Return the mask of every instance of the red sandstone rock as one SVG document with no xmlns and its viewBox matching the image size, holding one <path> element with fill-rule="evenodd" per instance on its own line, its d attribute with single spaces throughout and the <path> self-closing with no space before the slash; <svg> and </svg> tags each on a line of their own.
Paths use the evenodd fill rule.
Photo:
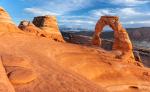
<svg viewBox="0 0 150 92">
<path fill-rule="evenodd" d="M 29 60 L 23 58 L 10 55 L 4 55 L 2 56 L 1 57 L 2 61 L 4 66 L 6 69 L 7 74 L 9 79 L 12 84 L 22 84 L 30 82 L 36 79 L 37 77 L 35 71 L 34 73 L 34 69 L 30 63 Z"/>
<path fill-rule="evenodd" d="M 40 33 L 42 34 L 39 35 L 44 36 L 51 39 L 56 40 L 54 41 L 64 42 L 63 38 L 59 30 L 58 25 L 56 19 L 56 17 L 54 16 L 37 16 L 39 17 L 35 17 L 33 21 L 33 24 L 43 30 L 44 31 Z"/>
<path fill-rule="evenodd" d="M 30 69 L 22 68 L 18 68 L 17 70 L 13 71 L 12 72 L 8 74 L 8 77 L 11 83 L 14 84 L 26 84 L 35 80 L 37 77 L 36 73 Z"/>
<path fill-rule="evenodd" d="M 66 69 L 62 66 L 55 62 L 55 60 L 59 61 L 59 56 L 57 56 L 58 54 L 59 53 L 63 55 L 62 52 L 70 51 L 70 49 L 72 49 L 76 51 L 78 50 L 80 51 L 78 47 L 77 49 L 74 45 L 70 47 L 69 44 L 65 43 L 60 43 L 46 39 L 35 37 L 34 35 L 30 35 L 17 33 L 8 33 L 1 36 L 0 37 L 0 45 L 1 43 L 0 54 L 5 61 L 2 62 L 8 61 L 5 64 L 5 65 L 10 62 L 12 62 L 12 64 L 8 64 L 10 65 L 4 67 L 8 73 L 8 77 L 10 82 L 12 82 L 15 89 L 15 92 L 108 92 L 102 89 L 101 86 L 89 80 L 77 73 L 73 71 L 66 67 Z M 29 65 L 31 64 L 33 69 L 34 69 L 37 76 L 37 78 L 32 81 L 33 72 L 29 71 L 23 70 L 22 71 L 22 66 L 24 70 L 24 66 L 28 70 L 28 68 L 25 62 L 29 62 L 30 59 L 32 61 L 30 61 Z M 30 80 L 29 84 L 26 80 Z M 70 57 L 74 60 L 76 58 Z M 25 71 L 26 76 L 23 74 Z M 8 55 L 3 53 L 9 53 Z M 19 60 L 21 64 L 17 64 L 19 63 Z M 26 60 L 27 57 L 29 60 Z M 58 57 L 57 59 L 54 57 Z M 14 65 L 15 63 L 15 67 L 13 67 Z M 10 39 L 12 40 L 7 40 Z M 8 44 L 10 45 L 5 45 Z M 15 45 L 16 47 L 13 46 Z M 65 47 L 66 49 L 63 48 Z"/>
<path fill-rule="evenodd" d="M 1 7 L 0 8 L 0 32 L 21 32 L 15 25 L 14 23 L 11 19 L 11 18 L 7 12 Z"/>
<path fill-rule="evenodd" d="M 114 53 L 106 51 L 102 49 L 93 47 L 82 46 L 73 44 L 65 43 L 60 43 L 53 41 L 47 40 L 49 39 L 38 38 L 32 35 L 22 34 L 14 32 L 4 33 L 0 38 L 0 55 L 4 64 L 1 63 L 0 64 L 0 84 L 1 82 L 0 88 L 2 92 L 107 92 L 108 91 L 102 90 L 101 86 L 108 90 L 111 92 L 150 92 L 150 70 L 147 68 L 137 66 L 133 64 L 128 64 L 124 62 L 119 62 L 123 60 L 115 58 L 117 53 L 118 56 L 123 53 L 124 49 L 122 51 L 118 50 L 114 50 Z M 28 58 L 33 62 L 28 63 L 27 66 L 32 64 L 32 68 L 34 68 L 38 76 L 34 81 L 27 83 L 23 85 L 11 85 L 9 81 L 12 81 L 16 83 L 21 83 L 33 77 L 31 76 L 24 76 L 33 73 L 30 71 L 25 71 L 29 69 L 22 70 L 19 66 L 26 67 L 26 62 L 29 62 L 25 59 Z M 8 76 L 11 80 L 8 80 L 6 74 L 7 68 L 9 72 L 12 71 L 12 75 Z M 3 53 L 9 53 L 14 56 L 8 56 Z M 22 56 L 22 59 L 18 57 L 13 57 L 15 56 Z M 15 70 L 18 72 L 13 72 Z M 5 64 L 5 67 L 2 66 Z M 13 89 L 14 86 L 15 91 Z M 129 54 L 130 56 L 130 51 Z M 15 69 L 14 67 L 15 64 Z"/>
<path fill-rule="evenodd" d="M 44 52 L 45 53 L 50 50 L 48 48 L 51 46 L 42 45 L 46 42 L 43 40 L 44 41 L 40 40 L 44 38 L 37 37 L 33 35 L 29 35 L 26 33 L 19 30 L 15 25 L 10 23 L 6 23 L 6 25 L 2 26 L 1 25 L 1 29 L 7 29 L 6 31 L 0 32 L 1 37 L 5 39 L 0 41 L 0 55 L 1 59 L 0 60 L 0 92 L 108 92 L 104 90 L 100 86 L 79 75 L 74 72 L 67 69 L 65 69 L 56 63 L 55 63 L 53 59 L 48 57 L 43 54 L 42 55 L 43 51 L 42 49 L 44 48 L 48 50 Z M 31 46 L 27 43 L 28 44 L 22 44 L 22 42 L 28 42 L 28 41 L 33 43 L 36 46 Z M 12 45 L 16 43 L 16 47 L 11 47 L 11 49 L 7 48 L 7 47 Z M 48 39 L 45 39 L 48 43 L 55 42 Z M 40 45 L 43 47 L 37 48 L 36 52 L 33 48 L 39 47 L 37 46 Z M 19 49 L 22 50 L 26 50 L 20 52 L 22 53 L 18 54 L 17 54 Z M 50 57 L 52 55 L 53 57 L 53 52 L 49 52 Z M 36 40 L 34 41 L 33 39 L 37 39 L 39 44 L 38 45 Z M 2 20 L 1 24 L 5 24 Z M 17 30 L 21 31 L 18 34 Z M 26 49 L 26 47 L 28 48 L 29 47 L 31 49 Z M 7 38 L 6 35 L 10 35 Z M 31 58 L 31 63 L 30 60 L 27 59 Z M 6 46 L 5 42 L 8 44 Z M 11 44 L 7 42 L 12 42 Z M 15 28 L 17 29 L 15 31 L 14 27 Z M 14 41 L 14 40 L 18 40 L 19 41 Z M 40 43 L 39 43 L 40 42 L 42 42 L 44 43 Z M 6 51 L 5 46 L 7 49 Z M 26 24 L 27 23 L 23 24 L 26 25 Z M 31 32 L 33 32 L 32 29 Z M 17 48 L 17 49 L 14 48 L 18 47 Z M 34 55 L 36 56 L 31 56 Z"/>
<path fill-rule="evenodd" d="M 21 21 L 18 27 L 19 28 L 25 32 L 32 33 L 38 36 L 39 33 L 43 31 L 42 30 L 35 26 L 35 25 L 28 21 Z"/>
<path fill-rule="evenodd" d="M 15 92 L 13 85 L 12 86 L 6 74 L 6 72 L 1 60 L 0 58 L 0 92 Z"/>
<path fill-rule="evenodd" d="M 39 91 L 48 92 L 62 92 L 62 90 L 70 92 L 98 92 L 100 91 L 96 91 L 97 87 L 98 86 L 94 86 L 92 82 L 95 82 L 97 85 L 102 86 L 107 89 L 111 92 L 111 90 L 114 92 L 122 92 L 127 89 L 130 89 L 130 86 L 136 86 L 139 88 L 138 91 L 141 92 L 144 90 L 146 92 L 150 92 L 149 88 L 150 86 L 150 78 L 149 80 L 150 74 L 150 70 L 147 68 L 137 66 L 137 65 L 125 63 L 126 62 L 120 62 L 123 60 L 115 58 L 116 55 L 113 53 L 99 48 L 93 47 L 82 46 L 73 44 L 65 43 L 59 43 L 54 41 L 50 41 L 49 39 L 38 38 L 34 36 L 30 35 L 14 33 L 8 33 L 0 37 L 0 42 L 1 46 L 0 50 L 0 54 L 3 55 L 3 53 L 8 53 L 8 50 L 11 55 L 21 56 L 25 58 L 28 58 L 32 61 L 30 62 L 36 71 L 37 75 L 37 79 L 29 83 L 22 85 L 13 85 L 16 91 L 17 92 L 41 92 Z M 120 55 L 120 53 L 118 50 L 117 54 Z M 82 78 L 86 76 L 86 79 Z M 144 87 L 144 89 L 141 88 Z M 127 92 L 129 91 L 124 91 Z"/>
<path fill-rule="evenodd" d="M 134 56 L 132 50 L 133 49 L 132 44 L 129 38 L 128 34 L 125 29 L 124 29 L 119 21 L 119 18 L 115 16 L 102 16 L 100 20 L 97 23 L 95 29 L 95 33 L 93 37 L 93 44 L 96 45 L 100 46 L 101 45 L 101 41 L 100 36 L 99 36 L 103 29 L 106 25 L 110 26 L 114 31 L 114 41 L 113 48 L 111 49 L 115 50 L 118 50 L 122 52 L 122 55 L 120 55 L 120 58 L 124 60 L 122 61 L 129 62 L 134 62 Z"/>
</svg>

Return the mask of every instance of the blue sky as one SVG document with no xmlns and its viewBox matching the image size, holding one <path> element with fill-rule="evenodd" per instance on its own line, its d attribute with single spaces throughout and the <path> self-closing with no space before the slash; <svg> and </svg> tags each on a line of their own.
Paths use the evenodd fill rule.
<svg viewBox="0 0 150 92">
<path fill-rule="evenodd" d="M 122 23 L 124 27 L 128 28 L 131 27 L 149 27 L 150 25 L 150 0 L 0 0 L 0 6 L 4 7 L 9 13 L 11 15 L 13 19 L 16 23 L 17 24 L 22 20 L 29 20 L 31 21 L 35 16 L 46 15 L 53 15 L 57 16 L 58 22 L 59 22 L 59 26 L 63 26 L 76 28 L 79 27 L 87 29 L 94 29 L 94 27 L 98 19 L 103 15 L 115 15 L 119 16 Z"/>
</svg>

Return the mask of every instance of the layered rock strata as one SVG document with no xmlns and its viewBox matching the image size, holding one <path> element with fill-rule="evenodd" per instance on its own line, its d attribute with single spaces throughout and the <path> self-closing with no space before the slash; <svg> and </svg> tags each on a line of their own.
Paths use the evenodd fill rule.
<svg viewBox="0 0 150 92">
<path fill-rule="evenodd" d="M 33 21 L 33 24 L 41 29 L 43 33 L 41 33 L 41 36 L 46 36 L 48 38 L 55 40 L 55 41 L 64 42 L 64 40 L 59 30 L 56 18 L 55 16 L 37 16 L 39 17 L 35 17 Z"/>
<path fill-rule="evenodd" d="M 1 7 L 0 8 L 0 32 L 21 32 L 17 27 L 16 25 L 15 27 L 15 25 L 8 13 Z"/>
</svg>

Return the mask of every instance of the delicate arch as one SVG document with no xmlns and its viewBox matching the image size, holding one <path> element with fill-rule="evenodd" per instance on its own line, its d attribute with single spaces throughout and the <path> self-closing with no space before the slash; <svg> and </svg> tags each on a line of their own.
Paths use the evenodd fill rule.
<svg viewBox="0 0 150 92">
<path fill-rule="evenodd" d="M 119 21 L 119 17 L 115 16 L 102 16 L 98 21 L 95 28 L 95 31 L 92 42 L 93 44 L 94 45 L 101 46 L 101 40 L 100 35 L 103 30 L 103 29 L 107 24 L 114 32 L 114 41 L 113 45 L 112 50 L 117 50 L 122 52 L 122 56 L 126 57 L 124 58 L 128 58 L 130 57 L 134 59 L 133 53 L 132 50 L 133 49 L 132 44 L 129 38 L 128 34 L 125 29 L 124 29 Z"/>
<path fill-rule="evenodd" d="M 119 21 L 119 18 L 116 16 L 102 16 L 98 22 L 97 23 L 95 28 L 95 32 L 93 38 L 93 45 L 95 45 L 100 46 L 101 44 L 101 40 L 100 35 L 103 30 L 103 29 L 107 24 L 114 32 L 114 44 L 112 49 L 116 50 L 115 49 L 123 50 L 123 48 L 126 50 L 132 50 L 132 44 L 129 38 L 128 34 L 125 29 L 124 29 Z M 126 46 L 121 46 L 124 45 Z"/>
</svg>

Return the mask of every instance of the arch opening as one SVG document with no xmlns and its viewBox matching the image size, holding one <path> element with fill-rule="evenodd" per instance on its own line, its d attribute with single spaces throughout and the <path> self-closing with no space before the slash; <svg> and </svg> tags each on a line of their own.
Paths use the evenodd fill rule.
<svg viewBox="0 0 150 92">
<path fill-rule="evenodd" d="M 121 23 L 119 21 L 119 17 L 115 16 L 102 16 L 98 21 L 95 27 L 95 32 L 93 36 L 92 44 L 98 46 L 102 46 L 102 40 L 100 35 L 102 32 L 105 26 L 109 26 L 114 32 L 114 41 L 112 46 L 112 50 L 116 52 L 116 51 L 121 53 L 119 54 L 120 55 L 115 57 L 118 57 L 121 59 L 122 58 L 125 59 L 123 60 L 127 62 L 131 62 L 135 61 L 133 53 L 132 49 L 133 50 L 132 44 L 129 38 L 128 34 L 124 28 L 123 28 Z"/>
<path fill-rule="evenodd" d="M 100 35 L 101 39 L 102 37 L 101 46 L 102 48 L 108 51 L 111 51 L 112 49 L 113 44 L 114 40 L 114 32 L 107 24 L 103 29 L 102 33 Z"/>
</svg>

